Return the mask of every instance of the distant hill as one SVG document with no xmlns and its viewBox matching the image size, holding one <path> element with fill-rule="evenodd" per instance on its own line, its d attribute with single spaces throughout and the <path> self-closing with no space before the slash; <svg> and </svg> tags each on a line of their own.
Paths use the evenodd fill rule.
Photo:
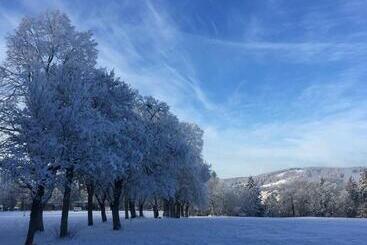
<svg viewBox="0 0 367 245">
<path fill-rule="evenodd" d="M 366 168 L 362 167 L 340 168 L 318 167 L 309 167 L 307 168 L 294 168 L 263 174 L 257 176 L 253 176 L 254 180 L 261 187 L 262 191 L 272 191 L 282 187 L 283 186 L 289 185 L 296 181 L 313 182 L 319 182 L 321 178 L 323 178 L 329 181 L 337 183 L 346 183 L 351 176 L 358 182 L 361 172 Z M 239 177 L 233 178 L 222 179 L 225 186 L 230 187 L 242 185 L 246 185 L 248 177 Z"/>
</svg>

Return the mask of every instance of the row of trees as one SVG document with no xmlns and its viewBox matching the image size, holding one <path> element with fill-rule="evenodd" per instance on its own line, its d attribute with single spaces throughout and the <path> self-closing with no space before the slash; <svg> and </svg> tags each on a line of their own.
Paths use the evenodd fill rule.
<svg viewBox="0 0 367 245">
<path fill-rule="evenodd" d="M 4 174 L 11 177 L 20 186 L 30 189 L 32 202 L 29 226 L 26 244 L 32 244 L 35 232 L 43 229 L 42 211 L 56 188 L 62 191 L 62 214 L 60 226 L 60 237 L 68 235 L 68 217 L 73 183 L 77 182 L 86 188 L 88 199 L 88 224 L 93 225 L 92 207 L 93 197 L 97 199 L 105 221 L 106 217 L 103 213 L 107 201 L 112 210 L 113 229 L 118 230 L 121 226 L 119 212 L 122 196 L 132 209 L 149 201 L 153 206 L 155 217 L 158 217 L 158 207 L 160 203 L 164 204 L 165 215 L 179 217 L 193 205 L 199 205 L 205 201 L 205 184 L 209 178 L 209 167 L 202 159 L 203 132 L 196 124 L 181 122 L 171 113 L 167 104 L 150 97 L 144 97 L 105 69 L 96 68 L 97 53 L 96 44 L 91 32 L 80 32 L 75 29 L 66 15 L 56 11 L 42 14 L 36 17 L 25 17 L 15 32 L 7 37 L 7 57 L 0 71 L 0 92 L 1 169 Z"/>
<path fill-rule="evenodd" d="M 361 175 L 359 182 L 357 182 L 351 177 L 346 184 L 335 180 L 328 180 L 321 178 L 319 182 L 293 181 L 291 183 L 282 185 L 270 191 L 260 191 L 260 189 L 255 183 L 254 179 L 250 177 L 246 185 L 227 186 L 213 173 L 208 185 L 209 195 L 209 209 L 207 213 L 214 215 L 249 216 L 288 217 L 310 216 L 327 217 L 367 217 L 367 171 L 364 171 Z"/>
</svg>

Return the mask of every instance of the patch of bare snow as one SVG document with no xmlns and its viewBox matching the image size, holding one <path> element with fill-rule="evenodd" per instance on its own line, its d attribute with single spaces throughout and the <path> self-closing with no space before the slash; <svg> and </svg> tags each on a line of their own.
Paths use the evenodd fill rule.
<svg viewBox="0 0 367 245">
<path fill-rule="evenodd" d="M 288 179 L 280 179 L 282 180 L 278 180 L 278 181 L 263 185 L 262 184 L 262 188 L 265 188 L 279 185 L 284 184 L 288 182 Z"/>
</svg>

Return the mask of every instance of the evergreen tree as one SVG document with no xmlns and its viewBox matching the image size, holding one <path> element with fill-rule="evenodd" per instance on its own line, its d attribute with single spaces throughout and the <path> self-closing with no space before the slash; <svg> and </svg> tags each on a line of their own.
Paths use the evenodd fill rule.
<svg viewBox="0 0 367 245">
<path fill-rule="evenodd" d="M 241 199 L 241 212 L 243 215 L 250 216 L 261 216 L 263 211 L 263 207 L 261 201 L 261 196 L 260 189 L 257 185 L 252 177 L 249 177 L 248 181 L 244 189 L 241 194 L 240 201 Z"/>
</svg>

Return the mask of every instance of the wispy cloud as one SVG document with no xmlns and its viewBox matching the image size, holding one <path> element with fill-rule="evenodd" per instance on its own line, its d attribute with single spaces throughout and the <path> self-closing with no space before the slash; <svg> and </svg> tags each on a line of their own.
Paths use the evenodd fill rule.
<svg viewBox="0 0 367 245">
<path fill-rule="evenodd" d="M 364 15 L 365 5 L 363 1 L 342 2 L 326 1 L 322 3 L 306 3 L 301 7 L 289 1 L 264 1 L 256 11 L 250 12 L 242 6 L 237 7 L 219 2 L 209 2 L 208 6 L 216 5 L 223 19 L 218 19 L 215 12 L 210 15 L 208 9 L 195 8 L 189 12 L 186 7 L 175 12 L 169 1 L 111 1 L 107 3 L 98 0 L 89 2 L 69 1 L 24 0 L 19 2 L 19 8 L 0 6 L 0 35 L 3 36 L 15 26 L 23 15 L 34 14 L 47 9 L 59 9 L 67 13 L 78 28 L 92 30 L 99 45 L 99 65 L 114 69 L 119 76 L 146 95 L 152 95 L 167 102 L 181 119 L 197 122 L 205 131 L 205 157 L 222 176 L 226 177 L 259 173 L 280 168 L 316 165 L 323 166 L 340 166 L 365 165 L 367 150 L 367 100 L 364 96 L 367 92 L 365 64 L 367 60 L 367 29 L 363 27 L 366 22 Z M 0 40 L 0 60 L 5 51 L 4 38 Z"/>
<path fill-rule="evenodd" d="M 167 102 L 180 117 L 185 120 L 199 120 L 200 116 L 197 106 L 209 110 L 215 107 L 202 89 L 199 81 L 191 64 L 191 60 L 181 48 L 183 35 L 178 31 L 170 16 L 165 11 L 164 6 L 157 7 L 150 1 L 140 1 L 136 3 L 128 3 L 120 4 L 116 2 L 102 6 L 89 6 L 87 13 L 71 4 L 59 4 L 55 2 L 50 6 L 59 8 L 68 13 L 76 26 L 83 29 L 92 29 L 99 44 L 99 64 L 114 69 L 121 78 L 140 90 L 143 94 L 152 95 Z M 134 10 L 133 14 L 127 11 Z"/>
<path fill-rule="evenodd" d="M 12 30 L 14 29 L 19 22 L 20 18 L 21 18 L 20 14 L 13 11 L 11 11 L 5 10 L 0 4 L 0 36 L 4 38 L 0 38 L 0 61 L 4 59 L 5 58 L 6 48 L 5 36 Z"/>
<path fill-rule="evenodd" d="M 224 48 L 236 50 L 246 56 L 253 55 L 253 56 L 262 57 L 266 60 L 275 56 L 279 59 L 280 58 L 289 62 L 302 63 L 311 63 L 331 61 L 338 61 L 346 59 L 350 60 L 363 58 L 365 61 L 367 58 L 367 44 L 364 42 L 349 42 L 351 43 L 335 42 L 273 42 L 262 41 L 254 42 L 243 42 L 213 39 L 205 39 L 209 44 Z"/>
</svg>

